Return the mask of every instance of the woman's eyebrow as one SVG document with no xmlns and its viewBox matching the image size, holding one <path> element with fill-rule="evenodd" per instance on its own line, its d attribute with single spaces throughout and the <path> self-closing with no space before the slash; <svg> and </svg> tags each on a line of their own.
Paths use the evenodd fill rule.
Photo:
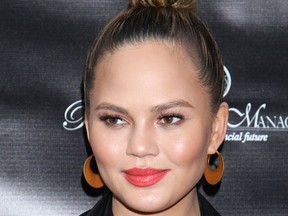
<svg viewBox="0 0 288 216">
<path fill-rule="evenodd" d="M 184 100 L 176 100 L 178 101 L 173 101 L 158 105 L 151 108 L 151 112 L 156 113 L 163 112 L 165 110 L 176 107 L 184 107 L 193 108 L 195 107 L 188 102 Z"/>
<path fill-rule="evenodd" d="M 104 103 L 106 102 L 99 104 L 96 108 L 95 110 L 97 111 L 100 110 L 108 110 L 113 111 L 118 113 L 122 113 L 123 114 L 128 115 L 128 111 L 123 108 L 117 106 L 109 103 Z"/>
</svg>

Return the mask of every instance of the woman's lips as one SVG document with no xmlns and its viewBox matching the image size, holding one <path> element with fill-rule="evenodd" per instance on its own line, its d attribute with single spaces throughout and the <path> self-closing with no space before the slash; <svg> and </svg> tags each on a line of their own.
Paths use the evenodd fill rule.
<svg viewBox="0 0 288 216">
<path fill-rule="evenodd" d="M 146 187 L 151 186 L 155 184 L 165 177 L 169 170 L 168 169 L 164 169 L 146 168 L 130 168 L 132 169 L 124 170 L 123 169 L 124 176 L 128 182 L 135 186 L 140 187 Z"/>
</svg>

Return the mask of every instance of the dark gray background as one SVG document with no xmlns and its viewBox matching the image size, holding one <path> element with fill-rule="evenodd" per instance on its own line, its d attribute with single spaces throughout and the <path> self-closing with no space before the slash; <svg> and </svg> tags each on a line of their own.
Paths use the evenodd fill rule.
<svg viewBox="0 0 288 216">
<path fill-rule="evenodd" d="M 70 131 L 63 129 L 64 113 L 69 105 L 82 98 L 81 87 L 82 73 L 87 51 L 99 29 L 108 19 L 127 5 L 126 0 L 0 0 L 0 185 L 0 215 L 6 216 L 33 215 L 77 215 L 93 206 L 97 199 L 89 190 L 84 190 L 82 182 L 82 166 L 89 152 L 86 147 L 82 129 Z M 267 107 L 259 112 L 259 116 L 286 120 L 288 125 L 288 31 L 288 0 L 253 0 L 249 1 L 229 0 L 214 1 L 202 0 L 198 3 L 198 12 L 205 20 L 219 43 L 226 66 L 230 72 L 232 80 L 231 89 L 225 98 L 232 107 L 244 113 L 248 103 L 252 104 L 251 117 L 263 103 Z M 239 128 L 229 128 L 228 134 L 241 133 L 267 134 L 269 138 L 267 142 L 251 142 L 227 141 L 222 150 L 225 161 L 225 173 L 218 192 L 213 195 L 207 195 L 200 189 L 222 215 L 273 216 L 288 215 L 288 163 L 287 159 L 288 149 L 288 126 L 282 127 L 257 128 L 244 122 Z M 240 117 L 232 112 L 230 122 L 239 122 Z M 82 116 L 79 110 L 75 118 Z"/>
</svg>

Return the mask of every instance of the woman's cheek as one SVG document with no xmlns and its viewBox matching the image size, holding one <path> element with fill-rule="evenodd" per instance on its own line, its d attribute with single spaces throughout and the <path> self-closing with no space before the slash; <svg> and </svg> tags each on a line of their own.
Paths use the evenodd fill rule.
<svg viewBox="0 0 288 216">
<path fill-rule="evenodd" d="M 117 133 L 110 133 L 104 132 L 108 130 L 100 130 L 100 129 L 90 135 L 90 144 L 97 161 L 99 161 L 99 163 L 109 164 L 113 164 L 113 160 L 115 160 L 115 156 L 119 155 L 120 152 L 123 147 L 121 144 L 123 142 L 117 135 Z"/>
<path fill-rule="evenodd" d="M 193 134 L 189 131 L 182 131 L 183 133 L 171 136 L 167 136 L 162 147 L 163 151 L 165 151 L 165 153 L 174 164 L 179 165 L 183 165 L 193 163 L 199 156 L 201 157 L 206 154 L 207 150 L 206 151 L 208 139 L 207 141 L 207 135 L 202 132 L 202 133 L 198 130 L 194 130 Z"/>
</svg>

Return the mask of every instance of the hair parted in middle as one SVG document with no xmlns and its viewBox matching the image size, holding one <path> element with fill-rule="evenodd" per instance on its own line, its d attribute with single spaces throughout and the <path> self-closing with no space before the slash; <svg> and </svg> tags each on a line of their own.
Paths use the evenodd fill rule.
<svg viewBox="0 0 288 216">
<path fill-rule="evenodd" d="M 211 101 L 211 112 L 216 113 L 223 99 L 224 83 L 224 72 L 222 60 L 216 43 L 206 26 L 196 14 L 196 5 L 195 0 L 131 0 L 127 9 L 121 12 L 108 23 L 102 30 L 94 42 L 87 58 L 86 65 L 83 78 L 86 112 L 89 113 L 90 98 L 90 92 L 94 85 L 95 74 L 98 72 L 95 69 L 97 64 L 106 54 L 111 53 L 122 46 L 129 44 L 138 44 L 149 40 L 156 41 L 168 41 L 180 46 L 192 59 L 196 66 L 199 72 L 198 77 L 203 86 L 208 89 Z"/>
</svg>

